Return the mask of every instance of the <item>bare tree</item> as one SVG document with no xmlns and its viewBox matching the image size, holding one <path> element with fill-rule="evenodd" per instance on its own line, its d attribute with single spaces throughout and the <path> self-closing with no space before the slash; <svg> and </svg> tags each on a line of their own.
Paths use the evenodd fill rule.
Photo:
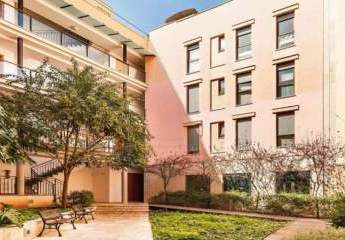
<svg viewBox="0 0 345 240">
<path fill-rule="evenodd" d="M 167 192 L 168 186 L 171 180 L 176 177 L 184 174 L 185 171 L 190 168 L 191 164 L 191 159 L 189 155 L 183 154 L 173 153 L 166 156 L 159 157 L 154 159 L 154 164 L 146 166 L 146 172 L 149 173 L 153 174 L 161 178 L 163 182 L 163 188 L 164 200 L 166 203 L 167 199 Z"/>
<path fill-rule="evenodd" d="M 258 208 L 261 199 L 265 196 L 272 194 L 277 172 L 284 171 L 289 168 L 288 160 L 287 155 L 280 151 L 275 150 L 270 148 L 265 148 L 259 144 L 254 144 L 246 147 L 246 150 L 238 150 L 235 148 L 229 153 L 227 155 L 223 160 L 222 167 L 223 165 L 223 171 L 229 172 L 250 174 L 251 178 L 251 186 L 255 192 L 256 198 L 256 208 Z"/>
<path fill-rule="evenodd" d="M 223 156 L 219 155 L 215 155 L 213 156 L 194 156 L 192 162 L 192 169 L 193 173 L 201 177 L 202 184 L 204 189 L 208 191 L 210 191 L 211 184 L 219 178 L 221 168 L 219 167 L 219 163 Z"/>
<path fill-rule="evenodd" d="M 290 156 L 294 156 L 294 163 L 297 167 L 305 169 L 311 172 L 311 177 L 310 181 L 311 185 L 311 194 L 314 196 L 327 195 L 327 191 L 331 190 L 334 192 L 340 192 L 344 193 L 345 188 L 344 179 L 344 167 L 337 162 L 344 157 L 345 149 L 344 145 L 329 138 L 324 138 L 320 136 L 316 137 L 313 137 L 303 142 L 290 147 L 287 150 Z M 319 217 L 320 212 L 318 198 L 315 198 L 316 200 L 317 217 Z"/>
</svg>

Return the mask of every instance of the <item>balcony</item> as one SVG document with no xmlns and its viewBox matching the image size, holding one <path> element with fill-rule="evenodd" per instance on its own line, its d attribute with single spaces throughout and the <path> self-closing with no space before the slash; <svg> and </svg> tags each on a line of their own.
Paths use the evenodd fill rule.
<svg viewBox="0 0 345 240">
<path fill-rule="evenodd" d="M 79 39 L 68 32 L 59 30 L 28 14 L 24 14 L 22 19 L 18 18 L 19 13 L 17 9 L 5 3 L 0 2 L 0 19 L 15 25 L 40 37 L 53 43 L 64 47 L 83 57 L 86 57 L 98 64 L 112 69 L 122 74 L 145 83 L 145 73 L 141 71 L 137 68 L 93 46 L 86 40 Z"/>
</svg>

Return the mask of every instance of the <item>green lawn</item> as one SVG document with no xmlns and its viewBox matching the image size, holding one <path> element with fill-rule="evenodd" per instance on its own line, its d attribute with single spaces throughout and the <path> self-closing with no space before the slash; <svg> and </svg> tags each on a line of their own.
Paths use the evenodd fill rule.
<svg viewBox="0 0 345 240">
<path fill-rule="evenodd" d="M 286 224 L 285 222 L 282 222 L 244 217 L 221 215 L 178 212 L 172 212 L 156 211 L 150 213 L 150 221 L 152 225 L 154 240 L 262 240 L 266 237 Z"/>
</svg>

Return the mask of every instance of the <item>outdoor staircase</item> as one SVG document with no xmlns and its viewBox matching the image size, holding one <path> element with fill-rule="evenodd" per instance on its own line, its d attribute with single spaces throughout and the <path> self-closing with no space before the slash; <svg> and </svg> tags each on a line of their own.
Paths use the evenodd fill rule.
<svg viewBox="0 0 345 240">
<path fill-rule="evenodd" d="M 95 203 L 92 205 L 96 207 L 96 213 L 99 214 L 103 214 L 122 215 L 145 215 L 149 213 L 149 205 L 146 203 L 129 203 L 125 204 L 119 203 Z"/>
<path fill-rule="evenodd" d="M 26 187 L 26 194 L 39 195 L 54 196 L 55 200 L 62 195 L 63 183 L 62 181 L 56 178 L 53 178 L 53 176 L 63 171 L 63 165 L 62 161 L 58 159 L 54 159 L 34 166 L 31 169 L 31 178 L 26 179 L 25 185 Z"/>
</svg>

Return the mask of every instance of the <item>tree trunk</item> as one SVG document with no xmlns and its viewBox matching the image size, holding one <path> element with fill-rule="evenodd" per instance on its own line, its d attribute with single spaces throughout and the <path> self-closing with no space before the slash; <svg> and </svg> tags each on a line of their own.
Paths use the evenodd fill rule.
<svg viewBox="0 0 345 240">
<path fill-rule="evenodd" d="M 167 203 L 167 184 L 164 183 L 163 190 L 164 191 L 163 194 L 164 203 Z"/>
<path fill-rule="evenodd" d="M 62 207 L 65 208 L 67 207 L 67 201 L 68 185 L 70 176 L 70 172 L 69 170 L 65 170 L 64 173 L 63 191 L 62 194 Z"/>
</svg>

